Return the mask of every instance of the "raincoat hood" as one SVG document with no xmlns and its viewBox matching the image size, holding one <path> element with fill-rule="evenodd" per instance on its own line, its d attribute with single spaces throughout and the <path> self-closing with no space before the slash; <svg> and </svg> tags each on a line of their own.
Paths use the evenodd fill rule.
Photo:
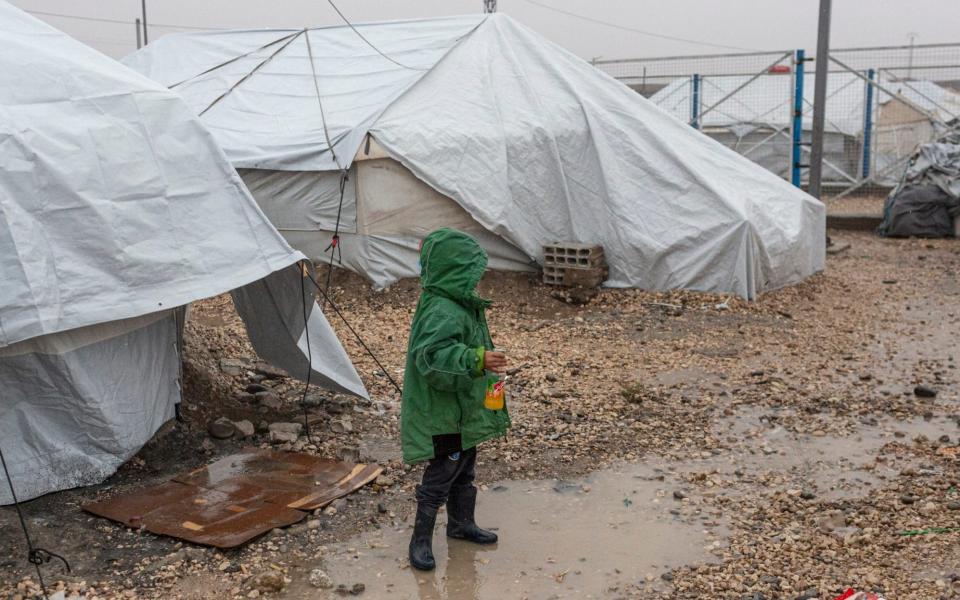
<svg viewBox="0 0 960 600">
<path fill-rule="evenodd" d="M 484 249 L 468 234 L 454 229 L 442 228 L 429 234 L 424 240 L 420 253 L 421 269 L 421 285 L 424 290 L 440 295 L 472 308 L 487 308 L 491 302 L 480 297 L 475 290 L 487 266 L 488 257 Z"/>
</svg>

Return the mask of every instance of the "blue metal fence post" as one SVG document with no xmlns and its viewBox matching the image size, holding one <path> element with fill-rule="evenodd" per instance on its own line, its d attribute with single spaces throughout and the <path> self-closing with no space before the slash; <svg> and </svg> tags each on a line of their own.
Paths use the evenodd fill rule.
<svg viewBox="0 0 960 600">
<path fill-rule="evenodd" d="M 866 88 L 865 98 L 864 119 L 863 145 L 862 154 L 862 179 L 866 179 L 870 174 L 872 132 L 873 118 L 873 83 L 875 76 L 875 72 L 872 68 L 867 70 L 866 76 L 869 81 L 865 82 Z"/>
<path fill-rule="evenodd" d="M 803 96 L 805 52 L 802 48 L 795 51 L 794 72 L 794 99 L 792 125 L 791 179 L 791 183 L 797 187 L 801 187 L 801 168 L 803 125 L 802 119 L 803 113 Z"/>
<path fill-rule="evenodd" d="M 691 110 L 691 118 L 690 123 L 694 128 L 699 129 L 700 127 L 699 121 L 700 103 L 700 87 L 701 79 L 699 74 L 694 74 L 692 81 Z"/>
</svg>

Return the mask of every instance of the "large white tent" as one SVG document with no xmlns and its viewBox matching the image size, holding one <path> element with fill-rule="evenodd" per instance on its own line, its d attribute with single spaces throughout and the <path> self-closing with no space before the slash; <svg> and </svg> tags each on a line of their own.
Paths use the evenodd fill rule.
<svg viewBox="0 0 960 600">
<path fill-rule="evenodd" d="M 344 263 L 381 285 L 416 274 L 418 238 L 438 224 L 454 224 L 474 232 L 491 253 L 493 268 L 528 268 L 540 259 L 541 245 L 559 240 L 603 244 L 610 267 L 609 286 L 661 289 L 685 288 L 750 296 L 803 279 L 823 267 L 825 213 L 822 203 L 672 118 L 622 84 L 502 14 L 380 23 L 312 29 L 203 32 L 167 35 L 123 60 L 127 65 L 178 92 L 209 127 L 266 213 L 293 245 L 320 260 L 339 219 Z M 342 204 L 338 193 L 341 168 L 349 173 Z"/>
<path fill-rule="evenodd" d="M 179 398 L 177 337 L 185 304 L 230 290 L 260 356 L 302 379 L 312 370 L 313 380 L 340 392 L 365 395 L 363 384 L 319 308 L 302 290 L 301 254 L 290 247 L 267 220 L 207 130 L 177 95 L 0 0 L 0 406 L 0 443 L 20 500 L 52 491 L 101 481 L 138 450 L 173 413 Z M 0 505 L 13 500 L 5 483 L 0 489 Z M 303 351 L 309 336 L 312 363 Z"/>
</svg>

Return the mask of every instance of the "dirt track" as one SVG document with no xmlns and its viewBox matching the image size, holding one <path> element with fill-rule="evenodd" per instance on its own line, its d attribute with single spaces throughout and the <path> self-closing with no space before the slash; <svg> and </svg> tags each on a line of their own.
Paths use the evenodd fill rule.
<svg viewBox="0 0 960 600">
<path fill-rule="evenodd" d="M 219 416 L 270 422 L 295 419 L 301 384 L 287 379 L 272 384 L 281 406 L 264 407 L 243 390 L 249 381 L 220 372 L 220 359 L 253 357 L 227 297 L 199 303 L 188 331 L 186 421 L 149 446 L 104 485 L 45 496 L 24 506 L 38 543 L 65 554 L 75 569 L 64 581 L 94 597 L 249 597 L 255 574 L 275 571 L 288 579 L 278 597 L 325 597 L 307 582 L 311 569 L 322 568 L 341 584 L 365 583 L 367 597 L 457 597 L 465 580 L 476 597 L 832 598 L 849 586 L 883 590 L 889 598 L 953 598 L 960 532 L 901 534 L 957 525 L 960 503 L 957 455 L 960 321 L 960 245 L 955 241 L 882 240 L 869 235 L 831 233 L 835 241 L 852 247 L 828 259 L 828 271 L 799 285 L 767 294 L 755 303 L 700 294 L 606 290 L 583 308 L 562 304 L 529 275 L 489 275 L 481 291 L 497 301 L 489 319 L 497 344 L 507 348 L 515 369 L 509 385 L 514 428 L 509 437 L 482 447 L 482 515 L 494 526 L 499 511 L 533 511 L 516 492 L 542 495 L 543 514 L 512 518 L 500 535 L 522 537 L 555 522 L 556 540 L 577 535 L 583 505 L 598 519 L 594 550 L 560 551 L 535 545 L 467 556 L 451 544 L 449 569 L 441 556 L 441 583 L 422 582 L 405 571 L 402 545 L 419 469 L 405 469 L 399 462 L 396 394 L 340 322 L 332 321 L 371 391 L 371 403 L 311 394 L 319 431 L 296 448 L 333 457 L 353 453 L 386 466 L 387 479 L 338 503 L 335 515 L 318 515 L 316 529 L 300 524 L 230 553 L 180 546 L 176 541 L 127 530 L 83 513 L 78 507 L 85 500 L 159 481 L 241 446 L 241 441 L 210 442 L 204 433 L 208 421 Z M 334 299 L 399 379 L 409 320 L 417 296 L 416 281 L 402 282 L 386 292 L 372 293 L 357 277 L 336 274 Z M 29 592 L 23 546 L 11 509 L 0 511 L 0 598 Z M 640 549 L 655 525 L 688 541 L 672 561 L 650 559 Z M 347 416 L 353 431 L 334 435 L 324 424 Z M 933 400 L 914 396 L 918 383 L 938 390 Z M 623 532 L 639 524 L 634 544 L 621 545 Z M 609 569 L 597 560 L 597 553 L 611 554 Z M 556 478 L 571 482 L 552 491 Z M 47 583 L 61 575 L 50 567 Z M 619 529 L 608 527 L 615 512 Z"/>
</svg>

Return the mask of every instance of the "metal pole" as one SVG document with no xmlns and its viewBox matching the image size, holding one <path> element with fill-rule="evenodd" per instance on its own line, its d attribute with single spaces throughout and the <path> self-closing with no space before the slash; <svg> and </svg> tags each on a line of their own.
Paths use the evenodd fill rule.
<svg viewBox="0 0 960 600">
<path fill-rule="evenodd" d="M 827 83 L 827 78 L 830 65 L 829 54 L 829 46 L 831 7 L 831 0 L 820 0 L 816 61 L 814 100 L 814 111 L 812 129 L 812 138 L 809 191 L 812 196 L 819 199 L 821 195 L 821 186 L 823 154 L 823 138 L 825 118 Z"/>
<path fill-rule="evenodd" d="M 867 70 L 867 78 L 865 94 L 864 123 L 862 163 L 862 178 L 865 179 L 870 176 L 871 156 L 872 130 L 873 124 L 873 81 L 875 76 L 875 72 L 872 68 Z"/>
<path fill-rule="evenodd" d="M 135 19 L 136 33 L 136 44 L 138 50 L 142 47 L 141 30 L 141 21 L 140 17 Z"/>
<path fill-rule="evenodd" d="M 148 42 L 148 30 L 147 19 L 146 4 L 146 0 L 141 0 L 142 8 L 142 14 L 143 36 L 143 43 L 145 46 Z"/>
<path fill-rule="evenodd" d="M 910 41 L 909 48 L 908 62 L 907 79 L 910 80 L 912 79 L 913 62 L 914 54 L 914 50 L 915 40 L 918 34 L 912 32 L 907 35 Z"/>
<path fill-rule="evenodd" d="M 690 124 L 696 129 L 700 128 L 699 120 L 700 98 L 700 87 L 701 79 L 699 74 L 694 74 L 692 80 L 691 111 L 691 119 Z"/>
<path fill-rule="evenodd" d="M 792 121 L 791 183 L 797 187 L 801 187 L 801 166 L 803 125 L 802 123 L 803 107 L 805 50 L 797 49 L 795 55 L 794 78 L 794 97 Z"/>
</svg>

